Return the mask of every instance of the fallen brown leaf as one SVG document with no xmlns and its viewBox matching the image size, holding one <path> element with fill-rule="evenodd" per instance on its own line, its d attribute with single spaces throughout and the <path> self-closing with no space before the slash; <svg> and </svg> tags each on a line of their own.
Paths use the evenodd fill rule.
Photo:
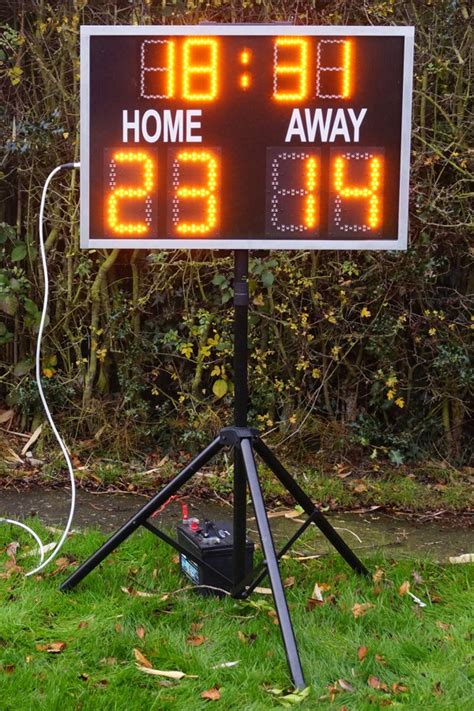
<svg viewBox="0 0 474 711">
<path fill-rule="evenodd" d="M 3 424 L 9 422 L 14 416 L 14 412 L 11 408 L 10 410 L 2 410 L 0 413 L 0 424 Z"/>
<path fill-rule="evenodd" d="M 134 588 L 130 587 L 125 587 L 121 587 L 122 592 L 123 592 L 129 595 L 134 596 L 150 598 L 157 597 L 152 593 L 135 590 Z"/>
<path fill-rule="evenodd" d="M 15 670 L 15 665 L 11 664 L 6 664 L 8 665 L 0 666 L 0 673 L 2 672 L 8 674 L 12 674 Z"/>
<path fill-rule="evenodd" d="M 357 653 L 358 658 L 361 663 L 365 658 L 368 652 L 368 648 L 365 646 L 359 646 Z"/>
<path fill-rule="evenodd" d="M 175 670 L 159 670 L 152 668 L 146 667 L 139 664 L 136 664 L 137 669 L 142 672 L 155 676 L 161 676 L 172 679 L 179 680 L 185 677 L 190 678 L 199 678 L 195 675 L 189 675 L 181 671 Z"/>
<path fill-rule="evenodd" d="M 66 557 L 61 557 L 57 559 L 56 558 L 55 563 L 56 567 L 61 567 L 70 565 L 73 561 Z"/>
<path fill-rule="evenodd" d="M 135 648 L 133 651 L 134 653 L 135 658 L 140 665 L 144 667 L 149 669 L 153 668 L 153 666 L 149 660 L 143 655 L 141 651 Z"/>
<path fill-rule="evenodd" d="M 202 635 L 197 635 L 195 636 L 189 636 L 186 641 L 189 645 L 194 646 L 199 646 L 206 642 L 208 638 Z"/>
<path fill-rule="evenodd" d="M 271 609 L 267 611 L 267 616 L 271 618 L 274 625 L 279 625 L 279 622 L 276 610 L 275 609 Z"/>
<path fill-rule="evenodd" d="M 378 568 L 377 568 L 372 577 L 374 582 L 378 583 L 379 582 L 381 581 L 384 576 L 384 572 L 382 569 Z"/>
<path fill-rule="evenodd" d="M 324 600 L 321 600 L 314 598 L 309 597 L 307 601 L 306 608 L 307 612 L 312 610 L 316 607 L 322 605 L 324 605 Z"/>
<path fill-rule="evenodd" d="M 115 666 L 117 663 L 117 658 L 115 657 L 105 657 L 100 660 L 100 664 L 104 666 Z"/>
<path fill-rule="evenodd" d="M 23 457 L 37 440 L 41 434 L 43 426 L 41 423 L 35 430 L 30 437 L 24 446 L 21 451 L 21 454 Z"/>
<path fill-rule="evenodd" d="M 339 679 L 338 682 L 340 686 L 344 691 L 353 692 L 354 690 L 353 686 L 350 683 L 343 679 Z"/>
<path fill-rule="evenodd" d="M 114 627 L 115 631 L 118 633 L 122 633 L 123 629 L 122 625 L 120 623 L 116 623 Z"/>
<path fill-rule="evenodd" d="M 0 579 L 8 579 L 16 573 L 22 573 L 23 569 L 19 566 L 12 560 L 8 560 L 4 566 L 6 572 L 0 574 Z"/>
<path fill-rule="evenodd" d="M 143 640 L 146 634 L 145 629 L 143 626 L 138 626 L 136 629 L 136 634 L 138 638 Z"/>
<path fill-rule="evenodd" d="M 200 694 L 201 698 L 206 699 L 212 701 L 218 701 L 221 697 L 221 695 L 217 687 L 215 687 L 208 690 L 204 691 Z"/>
<path fill-rule="evenodd" d="M 382 690 L 387 691 L 388 689 L 387 685 L 385 683 L 381 682 L 379 678 L 373 675 L 370 675 L 367 681 L 368 686 L 369 686 L 374 689 Z"/>
<path fill-rule="evenodd" d="M 437 681 L 433 687 L 432 692 L 435 696 L 440 696 L 443 694 L 443 690 L 441 684 L 441 682 Z"/>
<path fill-rule="evenodd" d="M 410 584 L 409 581 L 404 581 L 400 587 L 399 588 L 399 594 L 403 596 L 404 595 L 405 595 L 409 592 L 410 588 Z"/>
<path fill-rule="evenodd" d="M 449 630 L 451 627 L 451 625 L 438 620 L 437 622 L 436 620 L 436 626 L 441 629 L 447 631 L 445 630 Z"/>
<path fill-rule="evenodd" d="M 295 583 L 295 578 L 294 576 L 290 576 L 286 578 L 283 583 L 285 588 L 292 587 Z"/>
<path fill-rule="evenodd" d="M 58 641 L 44 644 L 36 644 L 36 649 L 39 651 L 44 651 L 48 653 L 53 653 L 55 654 L 60 653 L 67 647 L 65 642 Z"/>
<path fill-rule="evenodd" d="M 370 603 L 355 603 L 352 608 L 352 613 L 355 618 L 358 618 L 365 615 L 368 611 L 369 610 L 374 607 L 374 605 Z"/>
<path fill-rule="evenodd" d="M 83 629 L 88 627 L 89 625 L 90 624 L 86 621 L 80 621 L 78 625 L 78 629 Z"/>
<path fill-rule="evenodd" d="M 5 549 L 5 552 L 8 557 L 16 563 L 16 555 L 18 550 L 20 546 L 19 542 L 15 541 L 13 541 L 7 545 Z"/>
<path fill-rule="evenodd" d="M 408 687 L 405 685 L 395 682 L 394 682 L 391 687 L 392 692 L 395 693 L 403 693 L 408 692 Z"/>
</svg>

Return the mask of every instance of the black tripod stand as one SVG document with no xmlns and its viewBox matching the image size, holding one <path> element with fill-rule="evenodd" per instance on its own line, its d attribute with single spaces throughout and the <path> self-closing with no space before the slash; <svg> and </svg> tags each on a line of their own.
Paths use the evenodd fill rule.
<svg viewBox="0 0 474 711">
<path fill-rule="evenodd" d="M 248 385 L 248 251 L 235 250 L 234 299 L 235 312 L 234 337 L 235 426 L 223 428 L 218 437 L 211 443 L 170 482 L 135 514 L 74 572 L 67 579 L 60 587 L 64 591 L 72 588 L 90 572 L 139 527 L 143 526 L 192 560 L 209 569 L 222 580 L 222 574 L 212 568 L 209 564 L 197 559 L 177 542 L 148 521 L 149 517 L 218 453 L 225 447 L 232 447 L 234 455 L 234 519 L 233 580 L 225 580 L 231 587 L 231 596 L 241 598 L 248 597 L 267 574 L 269 578 L 289 667 L 295 687 L 301 689 L 305 687 L 305 683 L 281 577 L 278 562 L 308 526 L 314 523 L 350 566 L 360 574 L 368 574 L 366 568 L 262 440 L 256 430 L 247 427 Z M 309 516 L 280 551 L 276 553 L 267 516 L 255 460 L 255 451 Z M 264 555 L 263 563 L 245 577 L 246 513 L 246 487 L 248 483 Z"/>
</svg>

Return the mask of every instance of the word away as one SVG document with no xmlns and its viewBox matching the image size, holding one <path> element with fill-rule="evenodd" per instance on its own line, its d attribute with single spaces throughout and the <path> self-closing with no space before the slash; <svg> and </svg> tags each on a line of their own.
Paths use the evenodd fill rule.
<svg viewBox="0 0 474 711">
<path fill-rule="evenodd" d="M 338 136 L 343 137 L 345 142 L 359 142 L 360 130 L 361 125 L 367 112 L 367 108 L 362 108 L 357 116 L 353 108 L 345 109 L 340 108 L 334 111 L 333 108 L 312 110 L 308 108 L 302 109 L 295 108 L 292 112 L 284 142 L 288 143 L 298 137 L 302 143 L 328 142 L 333 143 Z"/>
</svg>

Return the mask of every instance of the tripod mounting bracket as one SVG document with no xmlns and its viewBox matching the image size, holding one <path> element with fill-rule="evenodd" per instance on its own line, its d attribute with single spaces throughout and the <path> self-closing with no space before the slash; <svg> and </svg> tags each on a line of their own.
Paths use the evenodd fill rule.
<svg viewBox="0 0 474 711">
<path fill-rule="evenodd" d="M 230 427 L 226 427 L 221 430 L 219 434 L 220 443 L 225 446 L 240 447 L 241 440 L 246 439 L 252 440 L 259 437 L 259 432 L 257 429 L 244 427 L 236 427 L 232 426 Z"/>
</svg>

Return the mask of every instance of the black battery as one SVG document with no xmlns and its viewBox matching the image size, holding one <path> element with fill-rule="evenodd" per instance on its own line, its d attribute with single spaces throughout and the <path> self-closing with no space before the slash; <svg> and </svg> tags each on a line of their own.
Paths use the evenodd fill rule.
<svg viewBox="0 0 474 711">
<path fill-rule="evenodd" d="M 207 585 L 230 591 L 232 586 L 233 570 L 233 525 L 231 521 L 223 520 L 179 524 L 177 528 L 178 541 L 193 557 L 180 553 L 180 567 L 183 574 L 195 585 Z M 250 539 L 246 538 L 245 570 L 242 577 L 251 571 L 253 567 L 254 544 Z M 218 592 L 201 587 L 198 592 L 205 595 L 218 594 Z M 200 563 L 206 563 L 214 568 L 216 572 L 210 570 Z"/>
</svg>

